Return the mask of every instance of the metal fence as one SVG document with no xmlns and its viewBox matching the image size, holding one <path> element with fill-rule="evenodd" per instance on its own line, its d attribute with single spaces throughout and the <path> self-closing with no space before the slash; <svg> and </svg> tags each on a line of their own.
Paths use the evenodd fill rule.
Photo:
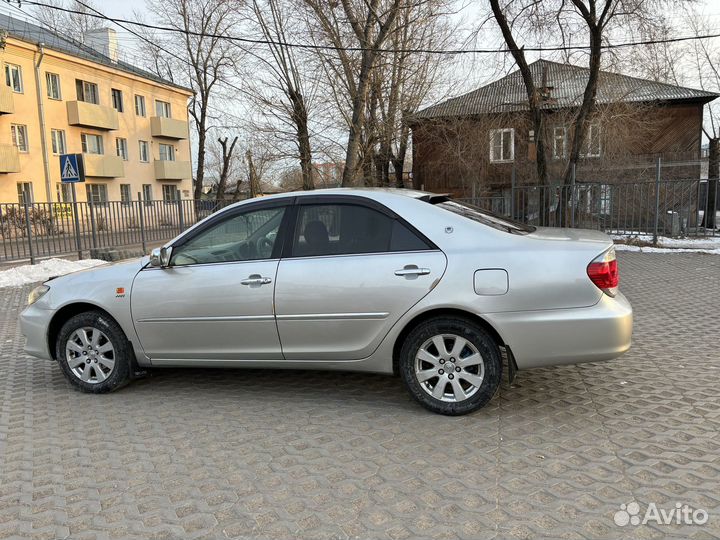
<svg viewBox="0 0 720 540">
<path fill-rule="evenodd" d="M 500 195 L 462 199 L 474 205 L 528 224 L 556 227 L 570 227 L 600 230 L 615 235 L 649 237 L 656 243 L 658 236 L 681 237 L 697 237 L 720 236 L 720 217 L 717 204 L 720 194 L 717 181 L 693 179 L 610 184 L 586 182 L 572 184 L 568 186 L 506 186 Z M 716 217 L 714 221 L 705 217 L 710 218 L 714 212 Z"/>
<path fill-rule="evenodd" d="M 86 202 L 68 203 L 36 203 L 27 205 L 4 203 L 0 204 L 0 261 L 7 261 L 28 259 L 33 263 L 39 258 L 76 253 L 80 257 L 94 249 L 139 245 L 146 251 L 148 244 L 165 242 L 228 203 L 202 200 L 175 200 L 90 203 Z"/>
<path fill-rule="evenodd" d="M 720 236 L 720 217 L 717 212 L 718 182 L 695 179 L 611 184 L 583 182 L 565 186 L 539 186 L 511 185 L 502 190 L 501 195 L 463 199 L 474 205 L 529 224 L 551 226 L 589 228 L 625 236 L 647 236 L 656 241 L 658 236 L 685 237 Z M 34 263 L 36 259 L 75 253 L 80 257 L 95 249 L 138 245 L 146 252 L 148 245 L 165 242 L 229 203 L 203 200 L 176 200 L 91 203 L 86 202 L 70 203 L 0 204 L 0 262 L 27 259 Z M 717 219 L 712 223 L 705 219 L 705 214 L 715 202 Z"/>
</svg>

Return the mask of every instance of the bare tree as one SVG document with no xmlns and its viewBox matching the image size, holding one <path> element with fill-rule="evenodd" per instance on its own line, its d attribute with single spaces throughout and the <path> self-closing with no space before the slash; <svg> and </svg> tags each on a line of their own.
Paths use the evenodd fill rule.
<svg viewBox="0 0 720 540">
<path fill-rule="evenodd" d="M 174 81 L 187 84 L 196 92 L 189 105 L 189 113 L 194 125 L 197 136 L 196 166 L 194 196 L 197 200 L 201 197 L 205 175 L 205 167 L 208 131 L 212 123 L 211 105 L 214 98 L 218 96 L 223 85 L 227 83 L 240 53 L 239 49 L 228 38 L 238 20 L 238 16 L 235 3 L 225 0 L 148 0 L 148 8 L 156 22 L 178 31 L 151 38 L 158 46 L 147 45 L 149 64 L 161 70 L 168 70 L 169 74 L 161 71 L 159 75 L 172 77 Z"/>
<path fill-rule="evenodd" d="M 531 36 L 547 36 L 550 32 L 561 37 L 565 45 L 583 41 L 588 44 L 588 78 L 574 116 L 569 136 L 569 150 L 562 182 L 569 187 L 573 170 L 581 155 L 582 146 L 585 142 L 588 119 L 595 107 L 603 46 L 613 32 L 624 31 L 632 33 L 656 28 L 664 22 L 663 7 L 668 3 L 664 0 L 553 0 L 544 3 L 533 0 L 510 0 L 502 5 L 500 0 L 490 0 L 493 17 L 499 27 L 505 42 L 520 70 L 525 84 L 534 131 L 537 135 L 537 172 L 541 184 L 547 184 L 545 150 L 545 145 L 542 139 L 543 108 L 541 88 L 533 78 L 528 65 L 525 52 L 517 40 Z M 569 190 L 562 190 L 563 195 L 557 207 L 560 224 L 565 224 Z"/>
<path fill-rule="evenodd" d="M 32 11 L 34 16 L 40 21 L 42 25 L 60 34 L 72 36 L 78 36 L 77 40 L 82 41 L 83 37 L 86 32 L 102 28 L 104 24 L 102 20 L 92 15 L 95 5 L 92 0 L 84 0 L 81 3 L 76 0 L 67 1 L 63 0 L 46 0 L 52 6 L 69 9 L 67 11 L 46 7 L 34 6 Z"/>
<path fill-rule="evenodd" d="M 347 186 L 354 182 L 361 168 L 360 155 L 368 95 L 372 79 L 371 75 L 378 56 L 378 50 L 383 47 L 390 33 L 396 28 L 395 21 L 405 0 L 344 0 L 329 2 L 325 0 L 303 0 L 312 12 L 316 26 L 316 33 L 320 34 L 322 41 L 334 47 L 333 58 L 327 55 L 322 59 L 325 65 L 343 84 L 350 100 L 352 112 L 348 124 L 348 139 L 342 185 Z"/>
<path fill-rule="evenodd" d="M 253 0 L 252 9 L 255 21 L 268 43 L 253 55 L 269 73 L 269 81 L 261 75 L 254 74 L 251 90 L 256 102 L 266 109 L 273 109 L 276 114 L 272 115 L 273 119 L 290 125 L 303 177 L 302 189 L 309 190 L 314 189 L 311 142 L 310 140 L 308 103 L 305 79 L 301 73 L 296 56 L 296 52 L 289 45 L 288 23 L 290 6 L 281 0 Z M 266 97 L 269 89 L 278 89 L 282 98 L 278 100 Z M 271 129 L 278 129 L 278 125 L 273 125 Z M 269 50 L 270 58 L 265 58 Z"/>
<path fill-rule="evenodd" d="M 228 145 L 229 137 L 222 137 L 218 138 L 218 143 L 220 144 L 222 153 L 221 158 L 221 163 L 216 193 L 216 199 L 219 201 L 224 200 L 225 195 L 228 184 L 228 179 L 230 175 L 232 168 L 235 147 L 238 141 L 238 137 L 236 135 L 233 140 Z"/>
</svg>

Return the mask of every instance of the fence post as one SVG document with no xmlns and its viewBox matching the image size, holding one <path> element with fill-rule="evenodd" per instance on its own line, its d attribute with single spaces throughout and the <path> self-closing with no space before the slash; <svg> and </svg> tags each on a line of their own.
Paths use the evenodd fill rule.
<svg viewBox="0 0 720 540">
<path fill-rule="evenodd" d="M 75 228 L 75 232 L 76 246 L 79 260 L 83 259 L 82 249 L 82 245 L 80 233 L 80 224 L 78 208 L 77 196 L 76 191 L 76 187 L 75 183 L 72 183 L 72 194 L 73 208 Z"/>
<path fill-rule="evenodd" d="M 511 219 L 515 219 L 515 202 L 516 180 L 516 172 L 515 163 L 513 163 L 511 174 L 511 190 L 510 211 L 510 215 Z"/>
<path fill-rule="evenodd" d="M 183 200 L 179 198 L 178 198 L 179 222 L 180 234 L 184 231 L 185 227 L 184 222 L 184 215 Z"/>
<path fill-rule="evenodd" d="M 32 241 L 32 228 L 30 220 L 29 204 L 25 203 L 24 205 L 25 213 L 25 218 L 26 230 L 28 241 L 28 245 L 31 264 L 35 264 L 35 260 L 34 249 Z"/>
<path fill-rule="evenodd" d="M 145 230 L 144 216 L 143 201 L 142 192 L 138 192 L 138 198 L 139 218 L 141 238 L 143 253 L 147 253 L 147 247 L 146 243 Z"/>
<path fill-rule="evenodd" d="M 570 224 L 571 228 L 575 228 L 575 214 L 576 210 L 575 195 L 576 173 L 576 164 L 574 161 L 571 165 L 571 172 L 570 195 L 570 209 L 571 213 L 570 220 Z"/>
<path fill-rule="evenodd" d="M 660 192 L 661 166 L 661 159 L 662 158 L 658 157 L 656 163 L 655 195 L 655 213 L 654 222 L 653 245 L 657 246 L 658 241 L 659 212 L 660 198 Z"/>
<path fill-rule="evenodd" d="M 96 224 L 94 206 L 92 200 L 88 201 L 88 205 L 90 213 L 91 224 L 91 228 L 92 248 L 97 250 L 97 239 Z"/>
</svg>

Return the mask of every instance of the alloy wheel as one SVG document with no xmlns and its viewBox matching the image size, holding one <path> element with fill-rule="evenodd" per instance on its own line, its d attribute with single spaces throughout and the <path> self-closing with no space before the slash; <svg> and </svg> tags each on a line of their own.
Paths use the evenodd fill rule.
<svg viewBox="0 0 720 540">
<path fill-rule="evenodd" d="M 68 338 L 65 349 L 66 353 L 66 360 L 72 373 L 82 381 L 92 384 L 100 383 L 106 380 L 112 373 L 115 366 L 115 350 L 112 343 L 105 333 L 94 327 L 88 326 L 76 329 Z"/>
<path fill-rule="evenodd" d="M 485 368 L 483 359 L 477 348 L 468 340 L 455 334 L 440 334 L 427 339 L 419 349 L 415 358 L 415 375 L 423 390 L 434 398 L 446 402 L 460 402 L 470 398 L 479 390 L 484 380 Z"/>
</svg>

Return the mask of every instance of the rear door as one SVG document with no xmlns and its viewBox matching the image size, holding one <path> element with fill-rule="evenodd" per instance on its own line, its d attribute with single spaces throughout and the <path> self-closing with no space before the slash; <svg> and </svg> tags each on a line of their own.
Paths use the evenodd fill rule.
<svg viewBox="0 0 720 540">
<path fill-rule="evenodd" d="M 446 262 L 445 255 L 411 225 L 375 201 L 357 196 L 308 196 L 299 198 L 296 208 L 295 227 L 279 265 L 275 294 L 276 318 L 284 355 L 287 360 L 357 360 L 370 355 L 399 318 L 431 290 L 444 273 Z"/>
</svg>

